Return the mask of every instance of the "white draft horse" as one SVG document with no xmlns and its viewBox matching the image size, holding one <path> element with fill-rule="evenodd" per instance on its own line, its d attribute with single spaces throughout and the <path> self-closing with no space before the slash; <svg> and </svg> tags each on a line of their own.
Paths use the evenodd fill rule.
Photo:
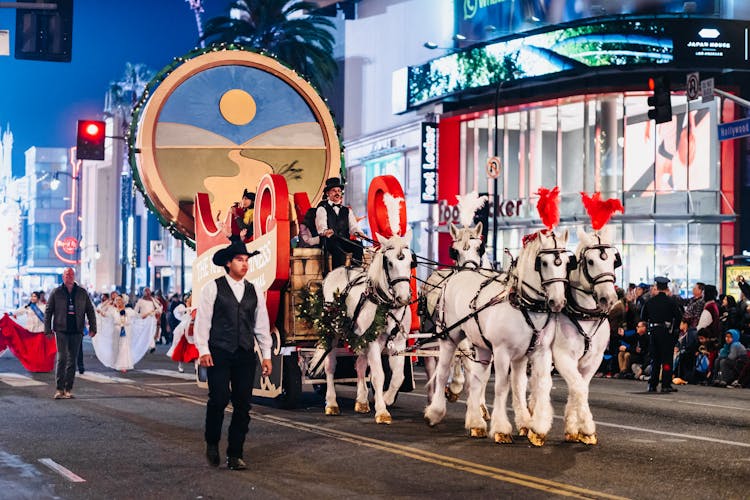
<svg viewBox="0 0 750 500">
<path fill-rule="evenodd" d="M 527 436 L 532 445 L 541 446 L 552 424 L 553 410 L 550 399 L 552 357 L 550 348 L 556 324 L 556 314 L 564 308 L 568 268 L 574 264 L 574 258 L 566 249 L 568 231 L 558 235 L 551 231 L 538 231 L 527 243 L 519 254 L 516 266 L 511 270 L 513 285 L 510 289 L 498 279 L 484 279 L 475 271 L 460 271 L 446 284 L 440 306 L 443 312 L 440 326 L 447 337 L 440 341 L 440 354 L 432 401 L 425 410 L 424 419 L 432 427 L 445 418 L 446 400 L 442 388 L 445 384 L 449 367 L 459 340 L 466 336 L 474 345 L 479 362 L 472 367 L 470 392 L 467 404 L 465 426 L 471 437 L 487 437 L 487 425 L 481 414 L 479 401 L 490 375 L 490 361 L 494 359 L 495 377 L 495 390 L 490 432 L 497 443 L 512 442 L 512 425 L 508 419 L 506 406 L 509 387 L 508 372 L 522 364 L 525 370 L 527 356 L 532 362 L 532 413 Z"/>
<path fill-rule="evenodd" d="M 449 227 L 452 241 L 449 251 L 451 259 L 455 261 L 455 267 L 433 271 L 427 279 L 420 291 L 423 307 L 421 324 L 424 333 L 434 333 L 435 311 L 443 290 L 443 287 L 447 280 L 462 268 L 476 269 L 480 268 L 485 251 L 485 244 L 482 238 L 483 225 L 480 221 L 476 226 L 459 228 L 451 222 Z M 446 386 L 447 396 L 451 402 L 455 402 L 464 388 L 466 378 L 464 373 L 470 371 L 472 362 L 464 355 L 471 352 L 471 343 L 465 338 L 458 346 L 458 351 L 462 354 L 460 361 L 456 360 L 452 363 L 450 384 Z M 424 358 L 425 370 L 428 381 L 426 388 L 429 403 L 433 392 L 432 387 L 436 364 L 436 358 L 429 356 Z M 495 271 L 488 270 L 483 273 L 488 274 Z M 488 416 L 485 406 L 483 412 Z M 424 330 L 426 324 L 431 326 Z M 481 404 L 484 405 L 484 397 Z"/>
<path fill-rule="evenodd" d="M 565 410 L 565 441 L 592 445 L 597 443 L 595 424 L 588 403 L 590 382 L 600 364 L 609 340 L 609 325 L 607 313 L 617 300 L 615 285 L 615 270 L 622 265 L 620 254 L 612 245 L 610 231 L 604 230 L 587 233 L 579 229 L 578 233 L 579 243 L 575 251 L 579 263 L 569 276 L 568 299 L 564 314 L 560 316 L 559 327 L 552 345 L 555 368 L 565 380 L 568 387 L 568 398 Z"/>
<path fill-rule="evenodd" d="M 326 302 L 334 301 L 334 293 L 345 293 L 346 314 L 353 320 L 354 334 L 361 337 L 374 321 L 378 305 L 386 305 L 388 309 L 385 331 L 373 341 L 368 343 L 364 353 L 359 353 L 355 365 L 358 379 L 355 412 L 369 413 L 368 390 L 365 380 L 368 363 L 370 368 L 370 376 L 374 394 L 376 423 L 391 424 L 392 418 L 386 407 L 393 404 L 404 378 L 404 356 L 390 356 L 389 363 L 392 374 L 388 390 L 383 392 L 385 377 L 381 357 L 382 353 L 404 351 L 411 324 L 410 302 L 412 295 L 410 285 L 411 271 L 416 260 L 409 247 L 412 231 L 408 231 L 403 237 L 395 236 L 388 238 L 375 234 L 380 246 L 373 256 L 372 262 L 367 270 L 360 268 L 349 269 L 341 267 L 330 272 L 323 281 L 323 295 Z M 340 411 L 336 398 L 334 379 L 336 356 L 334 348 L 326 357 L 325 368 L 327 384 L 325 410 L 326 415 L 338 415 Z M 333 339 L 334 346 L 338 339 Z"/>
</svg>

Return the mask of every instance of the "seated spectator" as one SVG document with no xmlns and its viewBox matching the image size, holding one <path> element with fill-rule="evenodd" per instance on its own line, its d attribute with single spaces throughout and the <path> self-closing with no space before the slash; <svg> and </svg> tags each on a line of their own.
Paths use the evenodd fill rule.
<svg viewBox="0 0 750 500">
<path fill-rule="evenodd" d="M 650 341 L 647 328 L 647 324 L 644 320 L 637 323 L 635 335 L 631 336 L 631 342 L 622 355 L 625 363 L 629 364 L 634 377 L 639 380 L 645 380 L 650 374 L 651 357 L 650 356 Z"/>
<path fill-rule="evenodd" d="M 720 313 L 716 300 L 718 296 L 718 291 L 714 285 L 705 285 L 704 290 L 704 298 L 705 304 L 697 325 L 697 330 L 706 329 L 709 336 L 709 338 L 717 340 L 720 338 Z"/>
<path fill-rule="evenodd" d="M 693 383 L 700 383 L 704 385 L 708 382 L 710 382 L 714 373 L 714 362 L 718 352 L 718 346 L 714 339 L 710 338 L 710 333 L 706 328 L 702 328 L 697 331 L 698 345 L 698 351 L 706 356 L 708 364 L 706 372 L 699 372 L 697 368 L 699 360 L 696 358 L 696 369 Z"/>
<path fill-rule="evenodd" d="M 724 295 L 721 302 L 720 313 L 720 327 L 721 331 L 725 332 L 731 329 L 735 329 L 740 330 L 741 320 L 739 316 L 736 300 L 732 295 Z"/>
<path fill-rule="evenodd" d="M 673 376 L 688 382 L 693 379 L 693 373 L 695 365 L 695 360 L 698 347 L 697 332 L 695 328 L 690 328 L 687 319 L 684 318 L 680 323 L 677 343 L 675 347 L 677 358 L 673 370 Z"/>
<path fill-rule="evenodd" d="M 725 334 L 725 344 L 719 352 L 716 365 L 717 371 L 714 381 L 715 386 L 725 387 L 737 380 L 741 372 L 748 360 L 747 350 L 739 341 L 740 332 L 733 328 Z"/>
</svg>

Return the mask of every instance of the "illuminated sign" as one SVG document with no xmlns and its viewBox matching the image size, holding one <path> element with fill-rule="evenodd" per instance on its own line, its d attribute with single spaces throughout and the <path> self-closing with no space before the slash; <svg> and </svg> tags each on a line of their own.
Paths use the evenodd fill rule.
<svg viewBox="0 0 750 500">
<path fill-rule="evenodd" d="M 421 203 L 432 204 L 437 203 L 437 139 L 438 125 L 435 123 L 422 123 L 421 134 Z"/>
<path fill-rule="evenodd" d="M 409 67 L 405 89 L 393 89 L 393 95 L 407 94 L 406 111 L 472 89 L 492 88 L 500 81 L 508 88 L 518 82 L 550 75 L 589 75 L 594 71 L 628 68 L 662 66 L 669 68 L 711 69 L 746 68 L 750 49 L 747 41 L 750 22 L 715 19 L 637 18 L 595 20 L 562 26 L 556 26 L 475 46 L 440 57 L 421 65 Z"/>
<path fill-rule="evenodd" d="M 506 200 L 499 197 L 497 205 L 497 210 L 492 210 L 492 204 L 490 204 L 490 218 L 496 213 L 495 221 L 505 217 L 515 217 L 520 216 L 523 200 L 519 199 L 511 200 Z M 460 222 L 460 210 L 458 205 L 449 205 L 446 200 L 439 200 L 438 205 L 438 225 L 443 226 L 452 223 L 458 225 Z"/>
</svg>

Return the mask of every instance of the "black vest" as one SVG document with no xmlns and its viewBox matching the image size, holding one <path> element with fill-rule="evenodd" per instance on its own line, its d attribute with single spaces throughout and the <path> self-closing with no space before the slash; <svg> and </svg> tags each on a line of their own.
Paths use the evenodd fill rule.
<svg viewBox="0 0 750 500">
<path fill-rule="evenodd" d="M 334 209 L 328 201 L 325 201 L 320 203 L 326 211 L 328 228 L 334 231 L 335 234 L 344 238 L 348 239 L 350 235 L 349 228 L 349 211 L 348 207 L 342 205 L 337 216 Z"/>
<path fill-rule="evenodd" d="M 248 351 L 253 351 L 255 342 L 254 331 L 254 322 L 257 303 L 257 297 L 254 287 L 248 282 L 244 282 L 245 288 L 242 300 L 238 302 L 228 282 L 228 278 L 224 276 L 215 280 L 217 290 L 217 294 L 214 304 L 213 314 L 209 337 L 209 349 L 217 348 L 232 353 L 240 347 Z"/>
</svg>

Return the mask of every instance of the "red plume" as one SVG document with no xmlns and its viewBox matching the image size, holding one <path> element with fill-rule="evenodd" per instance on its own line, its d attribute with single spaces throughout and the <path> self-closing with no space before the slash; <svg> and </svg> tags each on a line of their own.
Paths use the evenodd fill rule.
<svg viewBox="0 0 750 500">
<path fill-rule="evenodd" d="M 559 203 L 559 189 L 557 186 L 551 189 L 540 187 L 536 194 L 540 197 L 537 203 L 537 209 L 544 225 L 550 230 L 559 223 L 560 218 Z"/>
<path fill-rule="evenodd" d="M 613 214 L 617 211 L 624 213 L 624 207 L 619 199 L 611 198 L 607 200 L 601 200 L 601 194 L 597 191 L 590 198 L 585 192 L 581 192 L 582 200 L 584 206 L 590 217 L 592 226 L 594 230 L 599 230 L 609 221 Z"/>
</svg>

